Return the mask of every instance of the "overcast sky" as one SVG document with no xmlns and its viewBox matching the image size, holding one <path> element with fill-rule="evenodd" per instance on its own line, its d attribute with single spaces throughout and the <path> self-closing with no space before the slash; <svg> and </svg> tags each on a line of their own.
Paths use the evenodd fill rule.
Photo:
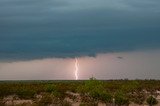
<svg viewBox="0 0 160 106">
<path fill-rule="evenodd" d="M 67 57 L 90 56 L 94 56 L 99 53 L 120 52 L 126 51 L 130 51 L 142 49 L 160 49 L 160 1 L 158 0 L 0 0 L 0 60 L 11 59 L 34 59 L 50 57 Z"/>
<path fill-rule="evenodd" d="M 0 80 L 20 80 L 27 79 L 25 80 L 46 79 L 75 79 L 75 57 L 78 59 L 79 65 L 78 75 L 79 79 L 88 79 L 93 75 L 99 79 L 119 79 L 123 78 L 136 79 L 136 78 L 143 79 L 159 79 L 160 73 L 159 68 L 160 70 L 160 0 L 0 0 Z"/>
<path fill-rule="evenodd" d="M 159 72 L 160 66 L 160 50 L 155 50 L 153 51 L 144 51 L 128 52 L 114 53 L 104 54 L 100 54 L 99 53 L 97 57 L 90 57 L 86 56 L 84 57 L 78 58 L 78 70 L 77 75 L 80 80 L 84 79 L 88 79 L 92 77 L 93 76 L 97 78 L 98 79 L 105 79 L 103 80 L 112 79 L 126 79 L 124 78 L 133 79 L 160 79 L 160 70 Z M 49 59 L 44 59 L 25 61 L 7 62 L 0 62 L 0 80 L 71 80 L 75 79 L 75 59 L 71 58 L 64 59 L 60 58 L 47 58 Z"/>
</svg>

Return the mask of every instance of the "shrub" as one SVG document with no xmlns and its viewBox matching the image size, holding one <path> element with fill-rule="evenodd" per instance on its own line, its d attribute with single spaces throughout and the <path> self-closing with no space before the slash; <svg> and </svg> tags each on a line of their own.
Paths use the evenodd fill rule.
<svg viewBox="0 0 160 106">
<path fill-rule="evenodd" d="M 112 101 L 112 95 L 104 91 L 100 93 L 100 100 L 101 100 L 106 103 L 111 103 Z"/>
<path fill-rule="evenodd" d="M 130 81 L 126 82 L 121 88 L 121 91 L 126 92 L 133 92 L 137 90 L 138 90 L 139 86 L 139 85 L 138 81 L 131 81 L 129 82 Z"/>
<path fill-rule="evenodd" d="M 95 89 L 104 89 L 104 85 L 102 81 L 99 81 L 95 79 L 91 79 L 87 81 L 85 81 L 84 85 L 82 85 L 77 88 L 78 92 L 83 93 L 81 94 L 86 93 L 87 93 L 92 90 Z"/>
<path fill-rule="evenodd" d="M 110 94 L 104 90 L 98 89 L 93 89 L 93 90 L 89 92 L 89 94 L 93 99 L 97 100 L 101 100 L 103 102 L 107 103 L 111 103 L 112 102 L 112 98 L 111 94 Z"/>
<path fill-rule="evenodd" d="M 151 106 L 158 104 L 158 101 L 156 100 L 157 99 L 152 96 L 151 96 L 149 97 L 148 97 L 146 101 L 147 101 L 147 103 Z"/>
<path fill-rule="evenodd" d="M 56 90 L 56 86 L 52 84 L 53 85 L 50 84 L 48 85 L 46 85 L 45 90 L 47 92 L 54 92 Z"/>
<path fill-rule="evenodd" d="M 130 93 L 129 96 L 130 101 L 131 101 L 135 103 L 140 105 L 144 103 L 142 102 L 144 102 L 146 97 L 145 98 L 145 93 L 141 92 L 137 92 L 133 93 Z"/>
<path fill-rule="evenodd" d="M 117 104 L 119 106 L 123 105 L 127 105 L 128 106 L 129 104 L 129 100 L 123 92 L 119 91 L 117 93 L 116 91 L 115 98 L 115 104 Z"/>
<path fill-rule="evenodd" d="M 53 95 L 46 93 L 42 95 L 42 97 L 38 103 L 38 105 L 43 106 L 49 105 L 53 103 L 53 99 L 54 99 Z"/>
<path fill-rule="evenodd" d="M 52 94 L 57 98 L 62 99 L 60 100 L 64 99 L 65 95 L 66 94 L 56 91 L 52 92 Z"/>
<path fill-rule="evenodd" d="M 84 85 L 79 86 L 77 90 L 78 90 L 78 93 L 79 91 L 84 98 L 85 96 L 85 100 L 86 99 L 90 101 L 93 101 L 98 102 L 99 100 L 105 103 L 110 103 L 112 102 L 112 98 L 111 94 L 107 92 L 104 86 L 104 83 L 101 81 L 96 80 L 95 78 L 94 78 L 89 79 L 91 80 L 85 81 Z M 87 95 L 89 97 L 86 97 Z"/>
<path fill-rule="evenodd" d="M 21 98 L 30 99 L 28 98 L 33 98 L 36 93 L 34 90 L 35 89 L 31 89 L 24 88 L 20 89 L 19 88 L 19 92 L 18 90 L 16 94 Z"/>
</svg>

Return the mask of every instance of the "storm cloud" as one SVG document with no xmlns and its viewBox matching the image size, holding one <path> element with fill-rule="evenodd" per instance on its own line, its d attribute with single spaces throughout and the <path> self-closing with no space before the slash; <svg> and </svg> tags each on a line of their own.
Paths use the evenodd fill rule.
<svg viewBox="0 0 160 106">
<path fill-rule="evenodd" d="M 46 0 L 48 1 L 40 0 L 1 0 L 0 3 L 0 59 L 31 59 L 53 57 L 59 57 L 63 58 L 67 57 L 90 56 L 94 56 L 99 53 L 119 52 L 136 50 L 139 49 L 159 49 L 160 47 L 160 1 L 156 0 L 97 0 Z"/>
</svg>

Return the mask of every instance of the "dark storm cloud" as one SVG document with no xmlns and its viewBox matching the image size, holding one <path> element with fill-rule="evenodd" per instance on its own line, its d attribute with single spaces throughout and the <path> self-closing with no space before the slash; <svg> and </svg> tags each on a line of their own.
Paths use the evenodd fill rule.
<svg viewBox="0 0 160 106">
<path fill-rule="evenodd" d="M 77 0 L 46 0 L 48 1 L 40 0 L 1 0 L 0 3 L 0 59 L 29 59 L 51 57 L 65 57 L 86 56 L 84 55 L 94 56 L 98 53 L 107 52 L 114 52 L 127 51 L 139 49 L 145 49 L 160 48 L 160 6 L 160 1 L 156 0 L 136 0 L 132 1 L 126 0 Z"/>
</svg>

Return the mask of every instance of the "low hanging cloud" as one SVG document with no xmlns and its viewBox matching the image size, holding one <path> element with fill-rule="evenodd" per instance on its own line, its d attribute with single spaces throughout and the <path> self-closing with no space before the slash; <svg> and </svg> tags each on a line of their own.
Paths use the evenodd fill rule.
<svg viewBox="0 0 160 106">
<path fill-rule="evenodd" d="M 81 0 L 77 1 L 73 0 L 46 0 L 48 1 L 40 0 L 1 0 L 0 3 L 0 60 L 11 59 L 31 59 L 53 57 L 59 57 L 63 58 L 67 57 L 90 56 L 94 56 L 99 53 L 118 52 L 124 51 L 128 51 L 140 49 L 160 49 L 160 10 L 160 1 L 140 0 L 136 0 L 132 1 L 124 0 L 115 1 L 111 0 Z"/>
</svg>

